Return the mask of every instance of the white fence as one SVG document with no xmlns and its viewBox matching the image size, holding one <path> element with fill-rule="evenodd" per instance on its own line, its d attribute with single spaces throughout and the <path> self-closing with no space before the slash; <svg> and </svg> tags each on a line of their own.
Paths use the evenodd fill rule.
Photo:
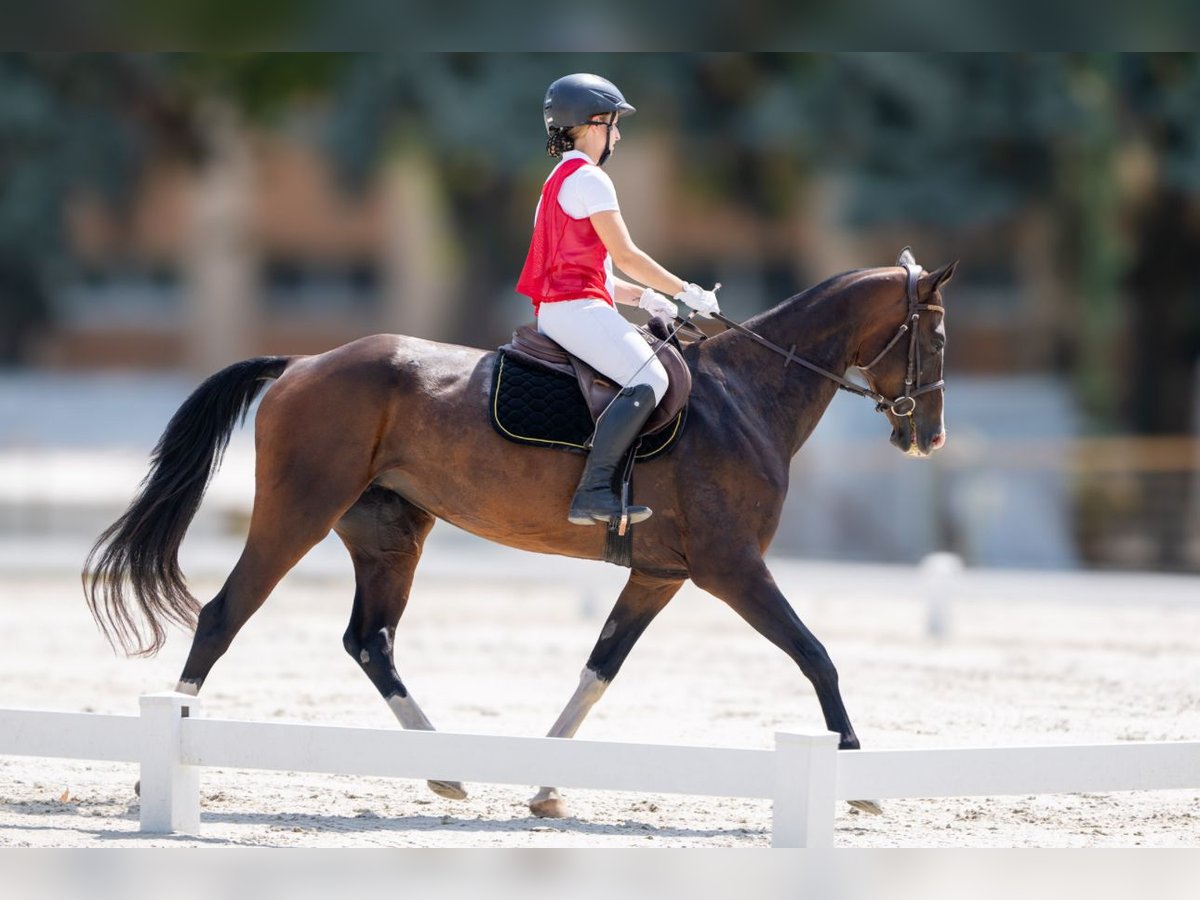
<svg viewBox="0 0 1200 900">
<path fill-rule="evenodd" d="M 832 846 L 838 804 L 844 800 L 1200 788 L 1200 742 L 1123 743 L 1108 745 L 970 749 L 836 751 L 837 736 L 777 734 L 774 750 L 668 746 L 202 719 L 198 699 L 173 692 L 141 697 L 141 717 L 0 709 L 0 754 L 137 762 L 141 765 L 141 831 L 199 833 L 199 768 L 207 766 L 533 785 L 548 784 L 570 788 L 761 798 L 773 800 L 773 847 Z"/>
</svg>

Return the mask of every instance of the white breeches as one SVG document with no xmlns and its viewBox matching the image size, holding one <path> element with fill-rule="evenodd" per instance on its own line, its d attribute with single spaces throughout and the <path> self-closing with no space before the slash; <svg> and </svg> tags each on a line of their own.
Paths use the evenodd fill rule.
<svg viewBox="0 0 1200 900">
<path fill-rule="evenodd" d="M 653 390 L 656 405 L 663 399 L 668 387 L 667 372 L 635 325 L 623 318 L 617 310 L 602 300 L 588 298 L 584 299 L 544 303 L 539 307 L 538 330 L 622 387 L 646 384 Z"/>
</svg>

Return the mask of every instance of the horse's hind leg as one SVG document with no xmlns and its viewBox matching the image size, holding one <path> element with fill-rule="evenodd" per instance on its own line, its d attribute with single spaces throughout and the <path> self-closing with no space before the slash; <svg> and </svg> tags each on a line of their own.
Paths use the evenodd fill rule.
<svg viewBox="0 0 1200 900">
<path fill-rule="evenodd" d="M 225 653 L 240 629 L 263 604 L 277 583 L 307 552 L 328 534 L 334 523 L 361 492 L 364 485 L 353 483 L 350 476 L 332 477 L 315 470 L 308 474 L 304 466 L 294 466 L 285 482 L 265 477 L 265 462 L 260 458 L 257 480 L 258 485 L 246 544 L 238 561 L 217 595 L 200 610 L 192 646 L 177 687 L 179 692 L 197 694 L 215 662 Z"/>
<path fill-rule="evenodd" d="M 607 620 L 583 670 L 578 688 L 546 736 L 568 738 L 573 736 L 591 709 L 600 698 L 645 629 L 678 591 L 684 581 L 646 575 L 635 571 L 631 575 Z M 535 816 L 557 818 L 567 816 L 566 804 L 555 787 L 543 786 L 529 801 L 529 809 Z"/>
<path fill-rule="evenodd" d="M 345 647 L 380 693 L 404 729 L 435 730 L 400 678 L 394 664 L 394 638 L 396 627 L 407 603 L 415 569 L 420 557 L 424 541 L 435 521 L 433 517 L 389 490 L 373 487 L 368 489 L 334 527 L 350 553 L 356 574 L 356 588 L 351 618 L 343 640 Z M 431 780 L 428 785 L 436 794 L 453 799 L 464 799 L 467 794 L 459 782 Z"/>
</svg>

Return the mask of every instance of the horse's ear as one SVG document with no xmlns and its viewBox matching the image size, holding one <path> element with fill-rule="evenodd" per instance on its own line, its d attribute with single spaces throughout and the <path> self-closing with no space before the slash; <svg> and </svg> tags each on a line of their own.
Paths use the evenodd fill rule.
<svg viewBox="0 0 1200 900">
<path fill-rule="evenodd" d="M 936 270 L 929 277 L 933 290 L 938 290 L 952 279 L 959 261 L 955 261 Z"/>
<path fill-rule="evenodd" d="M 899 254 L 896 261 L 897 266 L 917 265 L 911 247 L 905 246 Z"/>
</svg>

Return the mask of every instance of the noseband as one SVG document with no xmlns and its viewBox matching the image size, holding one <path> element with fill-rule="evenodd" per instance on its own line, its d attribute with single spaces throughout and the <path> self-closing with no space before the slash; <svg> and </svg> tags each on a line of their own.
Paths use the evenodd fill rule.
<svg viewBox="0 0 1200 900">
<path fill-rule="evenodd" d="M 905 320 L 891 339 L 869 364 L 854 367 L 866 372 L 879 363 L 905 335 L 909 335 L 906 373 L 903 393 L 892 400 L 881 395 L 795 355 L 795 344 L 786 350 L 720 313 L 712 314 L 727 327 L 744 334 L 764 346 L 785 357 L 785 368 L 794 362 L 835 382 L 838 388 L 875 401 L 875 409 L 879 412 L 890 411 L 899 418 L 912 416 L 916 407 L 916 398 L 924 394 L 944 389 L 944 379 L 925 385 L 915 385 L 920 369 L 920 355 L 917 328 L 921 311 L 945 313 L 943 306 L 918 302 L 917 286 L 921 268 L 911 261 L 906 249 L 899 262 L 907 271 L 906 286 L 907 312 Z"/>
</svg>

